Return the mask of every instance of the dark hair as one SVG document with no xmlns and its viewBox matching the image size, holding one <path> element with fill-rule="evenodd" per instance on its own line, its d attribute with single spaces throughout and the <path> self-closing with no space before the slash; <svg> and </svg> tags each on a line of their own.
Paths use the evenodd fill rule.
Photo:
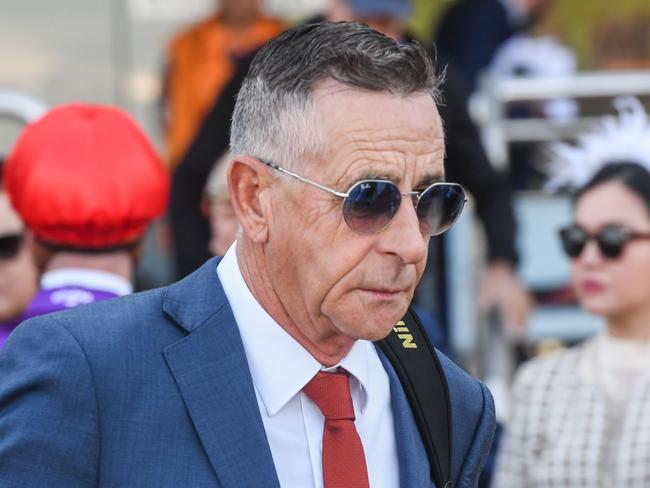
<svg viewBox="0 0 650 488">
<path fill-rule="evenodd" d="M 326 22 L 295 27 L 269 41 L 255 56 L 238 96 L 232 120 L 230 145 L 233 153 L 281 161 L 290 165 L 290 161 L 303 159 L 306 154 L 318 154 L 325 143 L 311 114 L 312 93 L 319 81 L 330 79 L 363 90 L 392 93 L 401 96 L 424 93 L 430 95 L 435 103 L 439 95 L 439 86 L 431 59 L 425 49 L 417 43 L 401 44 L 365 25 L 351 22 Z"/>
<path fill-rule="evenodd" d="M 289 30 L 268 42 L 254 58 L 247 78 L 263 78 L 271 91 L 278 91 L 309 94 L 317 82 L 329 77 L 341 83 L 372 91 L 388 91 L 399 95 L 426 92 L 437 98 L 438 90 L 433 65 L 426 50 L 416 42 L 401 44 L 389 37 L 365 25 L 352 22 L 326 22 L 299 26 Z"/>
<path fill-rule="evenodd" d="M 606 163 L 587 183 L 578 190 L 574 197 L 574 201 L 580 199 L 583 194 L 592 189 L 602 184 L 610 182 L 619 182 L 642 199 L 650 215 L 650 172 L 642 166 L 637 163 L 626 161 Z"/>
</svg>

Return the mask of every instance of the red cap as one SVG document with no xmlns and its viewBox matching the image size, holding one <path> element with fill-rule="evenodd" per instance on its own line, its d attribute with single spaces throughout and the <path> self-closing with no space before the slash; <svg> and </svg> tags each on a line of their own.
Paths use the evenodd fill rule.
<svg viewBox="0 0 650 488">
<path fill-rule="evenodd" d="M 169 174 L 147 138 L 137 125 L 125 112 L 112 107 L 84 104 L 70 104 L 53 109 L 24 129 L 4 164 L 4 184 L 13 206 L 36 237 L 53 244 L 77 248 L 96 249 L 112 247 L 130 243 L 142 235 L 150 221 L 164 212 L 169 194 Z"/>
</svg>

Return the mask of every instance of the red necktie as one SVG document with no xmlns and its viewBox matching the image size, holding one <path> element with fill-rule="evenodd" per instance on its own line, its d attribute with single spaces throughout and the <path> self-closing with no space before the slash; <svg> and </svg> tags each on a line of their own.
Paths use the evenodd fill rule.
<svg viewBox="0 0 650 488">
<path fill-rule="evenodd" d="M 368 488 L 369 484 L 365 457 L 362 444 L 354 423 L 355 417 L 349 387 L 349 381 L 347 372 L 326 373 L 321 371 L 302 389 L 319 408 L 325 418 L 322 447 L 322 459 L 324 488 Z"/>
</svg>

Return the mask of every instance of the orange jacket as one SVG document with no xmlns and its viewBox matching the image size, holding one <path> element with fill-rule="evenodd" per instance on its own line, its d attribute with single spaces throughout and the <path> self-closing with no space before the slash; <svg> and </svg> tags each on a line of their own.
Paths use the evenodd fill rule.
<svg viewBox="0 0 650 488">
<path fill-rule="evenodd" d="M 261 16 L 243 29 L 236 29 L 224 24 L 218 17 L 212 17 L 193 26 L 178 35 L 171 41 L 168 53 L 168 69 L 165 89 L 166 131 L 165 135 L 167 160 L 171 168 L 179 163 L 199 128 L 203 117 L 211 107 L 220 92 L 232 76 L 235 68 L 233 57 L 241 57 L 257 48 L 283 30 L 283 24 L 276 20 Z"/>
</svg>

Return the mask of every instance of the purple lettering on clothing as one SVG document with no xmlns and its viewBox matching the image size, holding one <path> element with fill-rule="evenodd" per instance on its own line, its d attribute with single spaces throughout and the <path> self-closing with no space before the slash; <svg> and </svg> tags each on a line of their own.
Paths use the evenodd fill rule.
<svg viewBox="0 0 650 488">
<path fill-rule="evenodd" d="M 111 292 L 101 291 L 79 286 L 64 286 L 62 287 L 39 290 L 34 297 L 20 318 L 14 322 L 8 323 L 0 323 L 0 350 L 10 334 L 16 326 L 26 319 L 98 301 L 102 301 L 119 296 Z"/>
</svg>

